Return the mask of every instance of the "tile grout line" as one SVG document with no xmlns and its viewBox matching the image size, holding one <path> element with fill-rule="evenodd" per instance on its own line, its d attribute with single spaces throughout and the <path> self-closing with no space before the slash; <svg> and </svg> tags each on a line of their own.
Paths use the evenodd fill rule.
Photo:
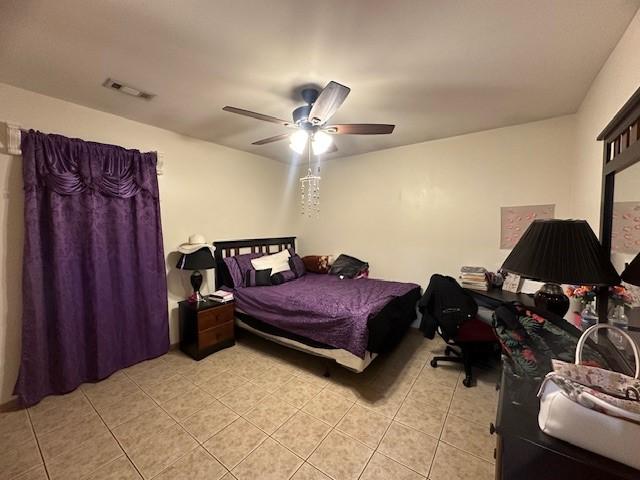
<svg viewBox="0 0 640 480">
<path fill-rule="evenodd" d="M 313 418 L 329 426 L 329 430 L 323 436 L 318 443 L 318 444 L 306 458 L 301 457 L 286 446 L 280 443 L 273 435 L 283 427 L 293 416 L 288 419 L 269 436 L 274 441 L 297 457 L 302 459 L 302 463 L 298 467 L 288 478 L 289 479 L 295 476 L 298 471 L 306 464 L 308 464 L 313 468 L 317 470 L 331 478 L 329 475 L 318 469 L 307 461 L 313 454 L 319 446 L 327 437 L 330 434 L 334 427 L 320 419 L 304 411 L 303 408 L 309 403 L 323 392 L 328 386 L 330 382 L 326 382 L 320 389 L 317 394 L 314 395 L 310 398 L 297 410 L 296 414 L 300 412 Z M 314 384 L 294 374 L 294 377 L 313 386 Z M 343 417 L 339 420 L 340 422 Z"/>
<path fill-rule="evenodd" d="M 455 394 L 458 388 L 461 372 L 458 372 L 458 376 L 456 378 L 456 382 L 450 399 L 449 400 L 445 417 L 444 421 L 439 433 L 438 440 L 431 464 L 427 473 L 427 479 L 430 478 L 433 467 L 440 444 L 444 430 L 446 426 Z"/>
<path fill-rule="evenodd" d="M 196 447 L 186 452 L 168 465 L 163 470 L 153 477 L 154 478 L 160 475 L 169 469 L 179 461 L 186 456 L 201 447 L 206 453 L 208 455 L 216 461 L 229 473 L 232 473 L 223 463 L 204 446 L 205 443 L 218 433 L 226 428 L 237 420 L 240 416 L 233 421 L 223 427 L 213 435 L 202 442 L 201 442 L 184 427 L 181 422 L 177 420 L 163 408 L 158 404 L 156 405 L 164 411 L 176 424 L 196 442 Z M 196 414 L 208 406 L 206 406 L 184 419 L 185 420 Z M 214 400 L 218 401 L 215 397 Z"/>
<path fill-rule="evenodd" d="M 114 439 L 123 452 L 123 456 L 126 456 L 126 453 L 118 441 L 113 434 L 110 428 L 106 424 L 104 420 L 93 404 L 90 399 L 83 390 L 79 386 L 75 391 L 79 391 L 79 395 L 82 395 L 104 426 Z M 117 458 L 103 464 L 94 469 L 86 475 L 91 475 L 104 466 L 121 457 L 119 455 Z M 48 477 L 51 477 L 48 472 L 47 463 L 41 451 L 40 452 L 43 460 L 43 464 Z M 96 437 L 94 436 L 69 451 L 74 451 L 78 450 L 88 441 Z M 49 460 L 52 460 L 65 453 L 66 452 L 62 452 Z M 35 433 L 35 428 L 34 430 L 34 434 L 36 437 L 36 442 L 38 443 L 38 447 L 40 450 L 39 442 Z M 30 421 L 31 420 L 30 413 L 28 413 Z M 47 433 L 55 431 L 57 429 L 54 429 Z"/>
<path fill-rule="evenodd" d="M 135 385 L 143 395 L 152 401 L 154 405 L 169 416 L 176 426 L 177 425 L 191 437 L 193 438 L 196 443 L 196 447 L 193 449 L 186 452 L 160 472 L 157 474 L 159 475 L 197 448 L 202 447 L 209 456 L 218 461 L 216 457 L 204 447 L 204 443 L 217 434 L 217 432 L 204 442 L 201 442 L 185 429 L 181 422 L 170 414 L 163 406 L 150 395 L 144 387 L 125 371 L 123 371 L 124 376 Z M 144 477 L 126 451 L 113 432 L 112 428 L 107 425 L 104 419 L 91 400 L 81 388 L 79 388 L 81 395 L 85 398 L 104 426 L 114 439 L 122 451 L 123 452 L 123 456 L 127 458 L 140 476 L 144 479 Z M 264 432 L 266 436 L 261 442 L 242 459 L 240 463 L 245 459 L 259 447 L 263 444 L 266 438 L 272 438 L 276 443 L 281 444 L 274 439 L 268 434 Z M 171 377 L 177 376 L 181 377 L 190 383 L 194 383 L 181 372 L 171 374 Z M 328 384 L 324 384 L 320 389 L 316 395 L 308 400 L 303 404 L 303 407 L 324 390 L 325 390 Z M 148 412 L 145 412 L 113 427 L 114 429 L 130 421 L 134 420 Z M 30 415 L 27 411 L 32 432 L 37 442 L 37 436 L 33 427 Z M 232 375 L 246 380 L 244 384 L 249 383 L 255 384 L 241 375 L 231 373 Z M 230 410 L 235 414 L 239 416 L 233 422 L 240 418 L 250 423 L 252 423 L 242 415 L 238 415 L 236 411 Z M 46 472 L 46 463 L 40 449 L 40 455 Z M 111 462 L 107 462 L 89 473 L 90 475 L 99 469 Z M 189 417 L 193 416 L 208 406 L 208 405 L 192 413 Z M 232 472 L 223 464 L 219 462 L 224 469 L 232 475 Z M 209 396 L 210 394 L 214 401 L 219 401 L 219 399 L 205 391 Z M 199 385 L 195 384 L 193 385 L 200 390 L 204 391 Z M 302 459 L 302 464 L 306 461 L 300 457 L 294 452 L 291 453 Z M 289 381 L 298 376 L 292 374 L 291 378 L 287 380 Z M 288 403 L 287 403 L 298 411 L 301 411 L 296 407 Z M 300 380 L 310 384 L 313 382 L 311 382 L 301 379 Z M 224 426 L 220 431 L 229 426 L 230 424 Z M 231 392 L 241 386 L 239 386 L 229 391 Z M 267 393 L 267 396 L 274 394 L 272 393 Z M 228 369 L 223 372 L 231 372 Z M 177 395 L 171 398 L 176 398 L 180 395 Z M 221 403 L 221 404 L 227 408 L 229 407 Z M 285 448 L 289 449 L 283 445 L 282 446 Z"/>
<path fill-rule="evenodd" d="M 265 434 L 265 438 L 264 438 L 256 445 L 236 464 L 232 468 L 228 468 L 222 461 L 222 460 L 215 456 L 214 452 L 209 452 L 211 456 L 212 456 L 222 464 L 224 468 L 225 468 L 233 475 L 232 470 L 238 466 L 255 451 L 266 441 L 269 436 Z M 224 428 L 226 428 L 232 425 L 236 422 L 241 419 L 253 426 L 250 422 L 240 415 L 236 420 Z M 261 430 L 257 427 L 254 427 L 260 430 L 260 432 L 265 433 Z M 221 429 L 219 433 L 225 429 Z M 207 451 L 206 447 L 203 446 Z"/>
<path fill-rule="evenodd" d="M 102 417 L 89 397 L 83 391 L 82 393 L 96 413 L 98 417 L 120 448 L 125 456 L 141 478 L 143 479 L 145 478 L 140 471 L 137 466 L 129 456 L 127 452 L 122 445 L 113 432 L 111 428 L 107 425 L 105 421 Z M 89 473 L 89 475 L 96 472 L 101 467 L 110 463 L 110 462 L 102 465 L 95 470 Z"/>
<path fill-rule="evenodd" d="M 307 463 L 307 459 L 314 453 L 317 448 L 317 446 L 313 449 L 311 453 L 305 458 L 303 458 L 298 454 L 292 450 L 287 446 L 280 442 L 277 438 L 273 437 L 293 416 L 279 426 L 273 434 L 269 435 L 272 439 L 280 445 L 285 448 L 298 457 L 303 459 L 303 463 Z M 329 427 L 327 431 L 323 436 L 318 444 L 318 446 L 320 445 L 333 429 L 332 425 L 304 411 L 300 408 L 297 413 L 301 413 L 307 415 Z M 303 406 L 303 407 L 321 393 L 319 392 L 315 396 L 308 400 Z"/>
<path fill-rule="evenodd" d="M 245 460 L 250 455 L 262 445 L 263 445 L 267 438 L 271 439 L 279 445 L 289 451 L 298 458 L 302 460 L 301 466 L 307 461 L 303 458 L 302 458 L 297 454 L 284 445 L 277 441 L 277 439 L 273 438 L 272 434 L 267 433 L 258 426 L 254 424 L 248 419 L 244 416 L 249 412 L 245 412 L 244 414 L 240 414 L 220 401 L 220 400 L 214 397 L 215 400 L 219 402 L 224 406 L 230 409 L 234 414 L 238 416 L 234 421 L 229 424 L 225 426 L 206 440 L 205 442 L 201 442 L 197 439 L 195 439 L 199 446 L 202 446 L 205 451 L 213 458 L 217 461 L 233 476 L 232 470 Z M 245 456 L 244 456 L 241 461 L 230 470 L 211 452 L 204 447 L 204 443 L 208 441 L 223 430 L 234 423 L 241 418 L 249 423 L 256 428 L 257 428 L 266 435 L 265 439 L 264 439 L 253 449 Z M 255 386 L 262 388 L 254 383 L 249 379 L 247 379 L 240 374 L 234 373 L 228 369 L 224 371 L 228 373 L 235 376 L 245 380 L 247 380 L 242 384 L 226 393 L 230 393 L 236 390 L 241 387 L 247 383 L 250 383 Z M 302 407 L 303 407 L 319 394 L 327 387 L 326 383 L 323 387 L 321 387 L 317 394 L 312 397 L 304 403 Z M 284 402 L 288 405 L 297 410 L 292 416 L 298 412 L 303 410 L 287 402 Z M 297 378 L 298 375 L 292 374 L 291 378 L 287 380 L 288 381 L 284 383 L 290 382 L 293 378 Z M 272 395 L 276 392 L 271 392 L 264 396 Z M 194 413 L 190 416 L 196 415 L 194 414 L 198 413 L 201 409 Z M 283 424 L 287 422 L 291 417 L 288 418 Z M 277 432 L 282 425 L 276 429 Z M 307 383 L 312 384 L 311 382 L 305 381 Z M 303 378 L 299 380 L 304 381 Z M 133 379 L 131 380 L 135 383 Z M 327 437 L 325 436 L 323 439 Z M 202 407 L 205 408 L 207 407 Z"/>
<path fill-rule="evenodd" d="M 193 449 L 186 452 L 165 468 L 154 477 L 154 478 L 160 475 L 169 469 L 179 461 L 195 450 L 201 448 L 212 458 L 216 461 L 231 475 L 231 470 L 227 468 L 227 466 L 204 446 L 205 443 L 218 433 L 232 424 L 239 418 L 244 418 L 236 412 L 230 409 L 234 414 L 238 415 L 238 418 L 226 425 L 213 435 L 202 442 L 201 442 L 182 425 L 182 422 L 186 420 L 211 405 L 211 403 L 193 413 L 181 421 L 179 421 L 175 418 L 158 402 L 145 391 L 143 387 L 138 384 L 135 380 L 128 375 L 126 376 L 144 392 L 156 405 L 159 408 L 164 412 L 186 433 L 195 441 L 197 446 Z M 228 408 L 227 406 L 214 396 L 210 394 L 188 378 L 182 372 L 177 372 L 172 376 L 180 376 L 200 390 L 211 396 L 213 400 Z M 217 373 L 228 373 L 230 369 L 226 369 Z M 167 402 L 181 395 L 179 394 L 170 398 Z M 241 385 L 235 388 L 240 388 Z"/>
<path fill-rule="evenodd" d="M 49 474 L 47 465 L 43 455 L 39 440 L 32 422 L 31 415 L 29 408 L 25 408 L 27 415 L 29 423 L 30 428 L 36 443 L 38 450 L 47 479 L 50 479 L 51 477 Z M 28 470 L 19 474 L 20 475 L 29 471 Z"/>
<path fill-rule="evenodd" d="M 364 473 L 374 455 L 375 455 L 376 451 L 387 458 L 391 458 L 386 455 L 378 450 L 380 445 L 384 439 L 395 419 L 398 413 L 404 404 L 409 394 L 412 390 L 420 375 L 424 369 L 428 360 L 426 358 L 425 361 L 417 374 L 411 383 L 411 385 L 407 392 L 404 396 L 397 411 L 396 411 L 391 419 L 391 421 L 385 430 L 372 454 L 366 463 L 363 469 L 359 474 L 358 479 L 360 479 Z M 419 474 L 419 473 L 394 459 L 390 459 L 392 460 Z"/>
<path fill-rule="evenodd" d="M 322 473 L 331 478 L 333 477 L 308 461 L 310 459 L 320 446 L 333 431 L 336 430 L 336 427 L 342 420 L 347 414 L 356 402 L 353 402 L 349 409 L 343 414 L 337 422 L 335 426 L 331 425 L 331 427 L 327 433 L 309 455 L 305 461 Z M 329 383 L 327 383 L 321 392 L 319 392 L 317 396 L 328 387 Z M 322 421 L 322 420 L 306 412 L 304 412 L 316 419 Z M 329 393 L 335 393 L 330 391 L 329 391 Z M 337 431 L 342 434 L 338 429 Z M 362 474 L 360 473 L 358 477 Z"/>
<path fill-rule="evenodd" d="M 483 458 L 474 453 L 468 451 L 450 443 L 446 441 L 441 441 L 438 443 L 442 443 L 463 453 L 471 456 L 475 458 L 476 459 L 489 464 L 495 467 L 495 463 L 490 461 L 485 458 Z"/>
<path fill-rule="evenodd" d="M 181 378 L 195 386 L 199 391 L 203 391 L 214 400 L 198 409 L 181 421 L 169 413 L 166 408 L 152 397 L 148 391 L 148 386 L 145 388 L 126 372 L 123 372 L 125 378 L 132 382 L 146 398 L 150 399 L 154 405 L 171 418 L 175 424 L 180 426 L 180 430 L 185 432 L 194 440 L 195 444 L 194 448 L 185 452 L 167 466 L 160 472 L 156 475 L 161 475 L 161 474 L 198 448 L 203 448 L 210 458 L 217 460 L 216 456 L 204 448 L 204 444 L 221 431 L 228 427 L 240 418 L 247 422 L 265 434 L 265 437 L 232 468 L 235 468 L 264 444 L 267 439 L 271 439 L 278 445 L 293 455 L 301 461 L 300 465 L 295 469 L 289 477 L 295 476 L 298 471 L 307 463 L 313 468 L 317 468 L 308 461 L 318 450 L 327 437 L 334 432 L 336 432 L 364 446 L 371 451 L 371 453 L 357 477 L 361 478 L 376 453 L 397 462 L 392 458 L 379 451 L 380 446 L 385 437 L 395 422 L 405 427 L 429 436 L 436 439 L 436 446 L 433 457 L 430 464 L 427 476 L 431 475 L 435 458 L 441 445 L 444 444 L 486 463 L 492 463 L 473 453 L 457 447 L 443 440 L 442 439 L 445 428 L 449 419 L 454 417 L 464 419 L 452 413 L 452 404 L 456 393 L 460 391 L 461 387 L 459 381 L 461 375 L 458 371 L 455 384 L 448 402 L 446 412 L 444 412 L 444 422 L 437 436 L 431 435 L 409 425 L 405 425 L 397 420 L 400 411 L 407 402 L 409 396 L 415 387 L 421 375 L 428 369 L 427 364 L 434 353 L 429 350 L 429 353 L 420 367 L 414 375 L 413 371 L 415 363 L 411 363 L 411 368 L 404 370 L 413 377 L 406 391 L 399 396 L 399 401 L 392 416 L 387 417 L 374 408 L 375 402 L 371 403 L 372 407 L 358 403 L 358 396 L 354 401 L 351 396 L 346 396 L 347 390 L 343 393 L 332 390 L 332 386 L 341 386 L 341 382 L 332 382 L 331 379 L 325 382 L 319 383 L 322 379 L 318 377 L 317 381 L 306 376 L 308 372 L 312 374 L 314 373 L 292 369 L 291 374 L 282 385 L 292 382 L 296 379 L 302 382 L 315 386 L 318 390 L 316 394 L 312 396 L 298 407 L 286 401 L 284 403 L 294 409 L 294 413 L 290 416 L 271 433 L 267 433 L 245 416 L 256 407 L 255 405 L 249 411 L 239 415 L 233 409 L 229 409 L 238 416 L 234 421 L 229 424 L 224 426 L 210 437 L 201 442 L 190 432 L 181 423 L 195 415 L 209 406 L 216 401 L 229 408 L 216 397 L 194 382 L 183 373 L 187 370 L 176 368 L 171 373 L 170 378 L 176 377 Z M 278 441 L 274 436 L 291 418 L 301 412 L 316 419 L 329 427 L 318 443 L 305 458 L 299 455 Z M 339 426 L 346 416 L 356 408 L 356 405 L 376 415 L 380 415 L 390 421 L 374 448 L 364 443 L 350 434 L 339 429 Z M 307 405 L 324 392 L 328 392 L 333 395 L 337 395 L 349 402 L 349 406 L 345 412 L 340 417 L 334 425 L 328 424 L 323 420 L 318 418 L 313 414 L 302 411 Z M 84 390 L 81 390 L 81 394 L 88 402 L 101 420 L 101 422 L 110 433 L 122 451 L 124 456 L 128 459 L 138 474 L 142 475 L 114 434 L 112 428 L 106 425 L 106 422 Z M 392 387 L 396 380 L 390 383 L 386 389 L 381 388 L 378 390 L 375 386 L 375 379 L 386 373 L 381 371 L 372 379 L 362 385 L 358 384 L 346 384 L 351 389 L 361 387 L 366 385 L 371 386 L 375 390 L 384 393 Z M 51 478 L 49 474 L 39 441 L 34 428 L 30 412 L 27 411 L 31 430 L 36 440 L 42 462 L 47 478 Z M 242 379 L 247 379 L 242 375 L 237 373 L 233 373 L 232 369 L 227 369 L 217 373 L 229 373 L 235 377 Z M 173 369 L 176 365 L 171 363 L 166 359 L 161 358 L 160 367 L 165 366 Z M 391 375 L 394 379 L 398 379 L 403 370 L 404 363 L 402 363 L 395 376 Z M 233 472 L 220 462 L 225 472 L 235 479 Z M 266 389 L 266 393 L 265 397 L 277 395 L 278 388 L 271 393 Z M 115 459 L 100 466 L 89 474 L 93 474 L 97 470 L 113 462 L 118 459 Z M 418 472 L 398 461 L 399 464 L 416 473 L 422 476 L 423 474 Z M 127 420 L 127 422 L 132 421 L 151 410 L 149 409 L 143 413 Z M 245 380 L 261 389 L 262 386 L 255 384 L 251 379 Z M 476 421 L 471 420 L 470 422 L 478 426 L 483 425 Z M 239 386 L 226 393 L 230 393 L 242 386 Z M 171 397 L 173 399 L 178 398 L 180 394 Z M 113 427 L 114 429 L 126 422 L 124 422 Z M 145 376 L 136 375 L 136 378 L 142 378 Z M 406 384 L 403 381 L 403 391 Z M 256 404 L 259 405 L 263 398 Z M 164 383 L 159 381 L 158 384 Z M 387 385 L 386 381 L 383 385 Z M 395 361 L 393 365 L 395 368 Z"/>
<path fill-rule="evenodd" d="M 444 440 L 439 440 L 439 444 L 441 442 L 461 452 L 465 453 L 474 457 L 484 462 L 491 464 L 495 467 L 495 463 L 490 462 L 483 458 L 478 456 L 478 455 L 451 444 Z M 453 395 L 447 412 L 447 413 L 441 434 L 441 438 L 444 431 L 444 427 L 450 415 L 454 417 L 459 418 L 465 421 L 473 423 L 476 425 L 483 425 L 473 420 L 468 420 L 458 416 L 450 412 L 453 401 Z M 454 396 L 460 386 L 459 379 L 454 390 Z M 463 386 L 462 388 L 468 388 Z"/>
<path fill-rule="evenodd" d="M 128 375 L 126 371 L 123 371 L 124 375 L 135 385 L 141 390 L 143 394 L 149 398 L 152 402 L 172 419 L 175 423 L 177 425 L 195 441 L 197 446 L 193 449 L 189 450 L 182 455 L 156 475 L 154 477 L 158 476 L 168 469 L 184 457 L 199 447 L 203 446 L 189 431 L 185 429 L 181 423 L 177 420 L 168 412 L 147 392 L 144 389 L 135 379 Z M 103 423 L 112 435 L 122 450 L 129 461 L 138 473 L 142 479 L 146 478 L 142 474 L 133 460 L 129 455 L 124 447 L 117 438 L 110 427 L 106 425 L 106 423 L 89 398 L 84 392 L 82 392 L 96 412 Z M 193 383 L 181 373 L 177 372 L 169 377 L 179 376 L 192 383 Z M 137 418 L 145 414 L 144 413 L 113 427 L 115 428 Z M 206 452 L 214 458 L 207 449 L 203 447 Z M 222 466 L 226 469 L 226 467 L 220 462 Z M 164 357 L 162 360 L 165 362 Z"/>
<path fill-rule="evenodd" d="M 477 454 L 466 450 L 453 444 L 448 442 L 445 440 L 439 440 L 441 441 L 449 446 L 473 456 L 479 459 L 492 464 L 495 465 L 495 462 L 490 461 L 485 458 L 481 457 Z M 477 426 L 486 427 L 486 426 L 475 421 L 466 419 L 452 413 L 447 415 L 447 419 L 451 416 L 464 421 L 464 422 L 471 423 Z"/>
<path fill-rule="evenodd" d="M 124 373 L 126 377 L 138 387 L 142 392 L 146 396 L 159 408 L 165 413 L 184 431 L 199 445 L 201 445 L 197 438 L 196 438 L 187 430 L 183 427 L 182 423 L 175 418 L 158 402 L 149 394 L 145 391 L 143 387 L 135 381 L 135 379 L 129 376 L 126 371 L 122 373 Z M 199 389 L 203 391 L 200 387 L 192 382 L 180 372 L 178 372 L 171 376 L 179 376 L 183 378 L 193 384 Z M 205 408 L 206 406 L 191 414 L 194 415 Z M 141 414 L 127 421 L 127 422 L 134 419 L 139 417 L 144 414 Z M 167 401 L 177 398 L 180 395 L 178 394 Z M 213 400 L 218 400 L 212 395 L 210 396 L 215 399 Z M 166 364 L 166 361 L 163 357 L 162 359 Z M 206 395 L 210 395 L 209 393 L 205 391 Z M 134 463 L 130 458 L 132 464 Z M 173 465 L 174 461 L 170 466 Z M 161 357 L 156 357 L 159 358 Z M 124 452 L 124 447 L 123 450 Z M 126 450 L 125 453 L 126 455 Z"/>
<path fill-rule="evenodd" d="M 392 418 L 386 416 L 357 403 L 357 400 L 355 400 L 345 414 L 341 418 L 336 425 L 331 428 L 327 435 L 331 433 L 331 431 L 335 430 L 340 433 L 362 444 L 366 447 L 373 451 L 367 460 L 363 468 L 358 475 L 358 478 L 360 478 L 366 469 L 370 461 L 373 456 L 378 450 L 379 445 L 393 422 L 397 413 L 397 411 Z M 372 448 L 347 433 L 342 431 L 337 428 L 340 423 L 345 416 L 350 412 L 352 408 L 356 406 L 357 405 L 371 412 L 382 416 L 388 419 L 390 418 L 392 420 L 387 427 L 376 447 Z M 410 391 L 418 377 L 425 365 L 423 365 L 413 381 L 410 387 L 400 403 L 403 404 L 406 397 Z M 350 401 L 347 397 L 337 392 L 334 392 L 330 390 L 330 392 Z M 314 449 L 311 455 L 309 455 L 309 459 L 315 452 L 320 444 Z M 365 384 L 371 386 L 371 382 L 375 381 L 375 378 Z M 325 436 L 322 441 L 327 437 Z"/>
</svg>

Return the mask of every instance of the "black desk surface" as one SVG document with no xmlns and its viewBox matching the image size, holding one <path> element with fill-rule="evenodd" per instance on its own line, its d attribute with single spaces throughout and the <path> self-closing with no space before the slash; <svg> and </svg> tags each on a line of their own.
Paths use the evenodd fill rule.
<svg viewBox="0 0 640 480">
<path fill-rule="evenodd" d="M 533 296 L 528 294 L 518 293 L 518 294 L 502 290 L 498 288 L 494 288 L 487 291 L 465 288 L 465 290 L 475 295 L 502 302 L 519 302 L 526 306 L 534 306 Z"/>
<path fill-rule="evenodd" d="M 503 369 L 496 427 L 498 434 L 502 436 L 504 445 L 508 457 L 502 461 L 502 480 L 526 480 L 530 479 L 561 480 L 576 478 L 583 480 L 603 480 L 607 479 L 626 480 L 639 480 L 640 472 L 630 467 L 550 436 L 541 431 L 538 425 L 539 402 L 536 396 L 537 382 L 522 381 L 513 375 L 506 364 Z"/>
<path fill-rule="evenodd" d="M 467 288 L 463 289 L 480 298 L 484 297 L 490 301 L 507 302 L 518 302 L 526 306 L 535 306 L 533 296 L 528 294 L 519 293 L 517 294 L 496 288 L 486 291 Z M 627 311 L 629 319 L 628 333 L 640 344 L 640 308 L 635 308 Z"/>
<path fill-rule="evenodd" d="M 502 480 L 564 480 L 570 478 L 579 478 L 583 480 L 636 480 L 640 479 L 640 472 L 632 468 L 545 434 L 538 426 L 539 401 L 536 395 L 539 381 L 522 379 L 514 375 L 506 363 L 503 367 L 500 397 L 495 428 L 502 439 L 502 457 L 498 462 L 498 477 Z M 518 302 L 526 306 L 534 306 L 533 295 L 517 294 L 499 289 L 492 289 L 488 291 L 465 289 L 479 301 L 484 298 L 490 302 Z"/>
</svg>

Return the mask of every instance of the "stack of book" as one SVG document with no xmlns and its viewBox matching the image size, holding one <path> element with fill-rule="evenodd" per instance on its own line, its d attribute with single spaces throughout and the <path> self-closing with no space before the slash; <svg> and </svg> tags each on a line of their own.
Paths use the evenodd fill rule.
<svg viewBox="0 0 640 480">
<path fill-rule="evenodd" d="M 462 287 L 471 289 L 487 291 L 489 288 L 489 283 L 486 269 L 482 267 L 466 266 L 461 267 L 461 273 L 460 278 Z"/>
<path fill-rule="evenodd" d="M 231 292 L 226 291 L 222 290 L 218 290 L 213 293 L 208 297 L 215 301 L 225 303 L 232 301 L 234 298 L 233 293 Z"/>
</svg>

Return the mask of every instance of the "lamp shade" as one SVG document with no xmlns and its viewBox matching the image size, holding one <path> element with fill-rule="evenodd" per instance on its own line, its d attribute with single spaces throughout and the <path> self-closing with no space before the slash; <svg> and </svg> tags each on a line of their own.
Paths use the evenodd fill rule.
<svg viewBox="0 0 640 480">
<path fill-rule="evenodd" d="M 215 266 L 215 262 L 213 256 L 209 247 L 204 247 L 190 254 L 182 254 L 176 265 L 177 269 L 192 270 L 200 270 L 213 269 Z"/>
<path fill-rule="evenodd" d="M 582 220 L 535 220 L 530 225 L 503 264 L 502 269 L 530 279 L 553 283 L 581 284 L 599 286 L 618 285 L 620 278 L 594 233 L 586 221 Z"/>
<path fill-rule="evenodd" d="M 622 280 L 628 283 L 633 285 L 640 286 L 640 254 L 638 254 L 626 267 L 621 276 Z"/>
</svg>

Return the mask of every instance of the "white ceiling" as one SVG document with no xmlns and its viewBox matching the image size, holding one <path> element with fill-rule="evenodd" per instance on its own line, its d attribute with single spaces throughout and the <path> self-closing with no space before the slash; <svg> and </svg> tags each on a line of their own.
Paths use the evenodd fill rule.
<svg viewBox="0 0 640 480">
<path fill-rule="evenodd" d="M 293 93 L 300 85 L 334 80 L 352 87 L 351 94 L 333 119 L 333 123 L 396 123 L 395 133 L 387 136 L 337 136 L 338 157 L 509 125 L 575 112 L 594 78 L 626 28 L 640 4 L 640 0 L 455 0 L 231 0 L 169 1 L 3 0 L 0 4 L 0 81 L 220 144 L 288 162 L 292 155 L 285 142 L 260 147 L 249 145 L 253 141 L 283 132 L 281 127 L 221 111 L 227 104 L 289 119 L 293 108 L 303 103 Z M 158 95 L 151 101 L 138 100 L 100 86 L 108 76 Z"/>
</svg>

